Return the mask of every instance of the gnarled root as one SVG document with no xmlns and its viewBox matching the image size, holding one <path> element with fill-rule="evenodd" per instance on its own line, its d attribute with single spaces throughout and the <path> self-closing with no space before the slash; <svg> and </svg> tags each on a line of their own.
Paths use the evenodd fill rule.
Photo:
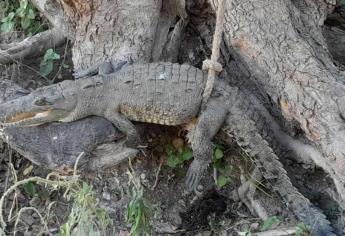
<svg viewBox="0 0 345 236">
<path fill-rule="evenodd" d="M 56 29 L 52 29 L 39 33 L 31 37 L 29 37 L 18 43 L 13 43 L 5 45 L 5 44 L 0 45 L 0 64 L 6 64 L 14 62 L 30 56 L 31 57 L 41 55 L 49 48 L 61 45 L 65 41 L 65 37 Z"/>
</svg>

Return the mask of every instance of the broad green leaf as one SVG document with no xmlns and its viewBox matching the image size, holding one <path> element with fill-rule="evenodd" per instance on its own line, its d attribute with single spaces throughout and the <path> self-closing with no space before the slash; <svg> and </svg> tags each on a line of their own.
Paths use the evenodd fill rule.
<svg viewBox="0 0 345 236">
<path fill-rule="evenodd" d="M 26 17 L 30 19 L 35 19 L 35 14 L 33 10 L 34 9 L 29 9 Z"/>
<path fill-rule="evenodd" d="M 26 0 L 21 0 L 20 3 L 20 8 L 25 10 L 26 9 L 28 5 L 28 1 Z"/>
<path fill-rule="evenodd" d="M 66 69 L 69 69 L 70 67 L 68 64 L 62 63 L 62 67 Z"/>
<path fill-rule="evenodd" d="M 53 62 L 51 60 L 44 62 L 43 60 L 40 64 L 40 72 L 43 76 L 47 76 L 48 75 L 52 72 L 53 68 Z"/>
<path fill-rule="evenodd" d="M 274 223 L 277 223 L 281 221 L 275 216 L 273 216 L 268 218 L 263 222 L 263 225 L 261 227 L 261 231 L 265 231 L 270 229 Z"/>
<path fill-rule="evenodd" d="M 180 164 L 180 160 L 173 155 L 172 155 L 168 157 L 167 164 L 169 167 L 174 168 L 179 164 Z"/>
<path fill-rule="evenodd" d="M 43 61 L 55 60 L 60 59 L 60 55 L 54 52 L 55 51 L 51 48 L 49 48 L 45 53 L 44 58 L 43 56 Z"/>
<path fill-rule="evenodd" d="M 229 177 L 222 175 L 220 175 L 219 177 L 218 175 L 217 182 L 218 187 L 222 188 L 224 186 L 228 183 L 229 183 L 231 179 Z"/>
<path fill-rule="evenodd" d="M 214 157 L 215 159 L 219 159 L 223 158 L 224 155 L 222 150 L 218 148 L 216 148 L 214 153 Z"/>
<path fill-rule="evenodd" d="M 12 21 L 15 15 L 15 13 L 14 12 L 10 12 L 7 16 L 2 19 L 1 22 L 7 22 Z"/>
<path fill-rule="evenodd" d="M 9 22 L 5 22 L 1 24 L 1 31 L 6 33 L 11 31 L 13 29 L 14 25 L 15 24 L 11 21 L 7 21 Z"/>
<path fill-rule="evenodd" d="M 185 148 L 180 154 L 180 156 L 183 161 L 187 161 L 193 158 L 193 153 L 191 149 L 187 148 Z"/>
<path fill-rule="evenodd" d="M 60 59 L 60 55 L 54 52 L 53 56 L 52 54 L 52 59 L 55 60 L 56 60 Z"/>
<path fill-rule="evenodd" d="M 36 189 L 35 184 L 34 182 L 28 182 L 27 184 L 23 185 L 24 191 L 31 197 L 35 196 L 36 192 L 37 193 Z"/>
<path fill-rule="evenodd" d="M 21 18 L 21 26 L 23 29 L 27 29 L 31 24 L 32 23 L 30 18 L 26 17 L 22 17 L 24 18 Z"/>
</svg>

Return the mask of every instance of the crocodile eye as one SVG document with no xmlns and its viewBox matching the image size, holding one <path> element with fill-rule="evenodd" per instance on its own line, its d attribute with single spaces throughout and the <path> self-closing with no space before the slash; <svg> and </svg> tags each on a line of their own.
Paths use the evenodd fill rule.
<svg viewBox="0 0 345 236">
<path fill-rule="evenodd" d="M 34 103 L 34 104 L 38 106 L 42 106 L 53 105 L 53 103 L 48 101 L 46 98 L 39 98 L 35 100 Z"/>
</svg>

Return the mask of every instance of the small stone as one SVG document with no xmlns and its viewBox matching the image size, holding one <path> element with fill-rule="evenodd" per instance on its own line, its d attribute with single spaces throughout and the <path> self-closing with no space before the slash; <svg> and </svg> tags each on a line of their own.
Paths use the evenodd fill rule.
<svg viewBox="0 0 345 236">
<path fill-rule="evenodd" d="M 144 180 L 146 179 L 146 177 L 145 173 L 142 173 L 140 176 L 141 179 Z"/>
<path fill-rule="evenodd" d="M 251 230 L 255 230 L 258 229 L 259 225 L 259 223 L 257 222 L 255 222 L 251 224 L 250 227 Z"/>
<path fill-rule="evenodd" d="M 103 192 L 102 194 L 102 198 L 108 201 L 111 199 L 111 196 L 109 192 Z"/>
</svg>

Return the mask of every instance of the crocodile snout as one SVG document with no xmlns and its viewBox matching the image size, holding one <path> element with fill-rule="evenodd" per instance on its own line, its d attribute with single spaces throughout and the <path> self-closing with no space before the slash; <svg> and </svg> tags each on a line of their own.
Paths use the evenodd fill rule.
<svg viewBox="0 0 345 236">
<path fill-rule="evenodd" d="M 27 110 L 28 106 L 28 104 L 24 102 L 19 102 L 19 100 L 15 99 L 2 104 L 0 104 L 0 124 L 3 126 L 14 126 L 19 125 L 26 121 L 34 119 L 40 113 L 36 111 L 31 111 Z"/>
</svg>

